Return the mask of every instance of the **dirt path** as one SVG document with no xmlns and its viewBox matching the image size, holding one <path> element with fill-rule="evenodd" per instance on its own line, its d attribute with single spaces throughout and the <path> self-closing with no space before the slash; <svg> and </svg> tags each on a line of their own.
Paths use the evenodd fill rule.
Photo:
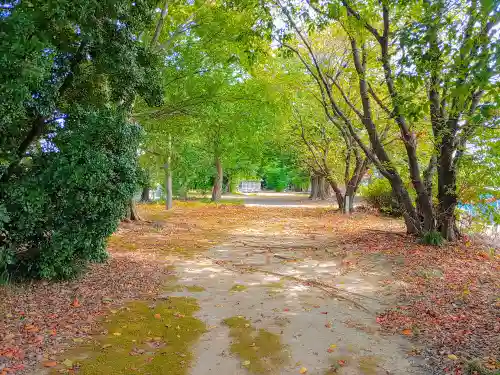
<svg viewBox="0 0 500 375">
<path fill-rule="evenodd" d="M 174 262 L 179 284 L 190 286 L 196 291 L 169 292 L 165 296 L 187 296 L 196 298 L 201 309 L 196 315 L 209 329 L 194 348 L 194 361 L 190 373 L 194 375 L 217 374 L 247 374 L 253 372 L 271 374 L 297 374 L 307 369 L 307 374 L 424 374 L 423 370 L 407 356 L 412 346 L 402 337 L 380 335 L 376 322 L 376 315 L 385 305 L 381 300 L 389 301 L 389 292 L 383 281 L 391 277 L 390 265 L 382 259 L 368 260 L 360 267 L 349 270 L 349 259 L 333 256 L 325 252 L 325 245 L 330 239 L 320 234 L 306 234 L 294 227 L 294 219 L 254 221 L 251 225 L 234 229 L 229 240 L 212 248 L 200 258 Z M 280 347 L 262 350 L 253 342 L 247 342 L 234 334 L 224 320 L 236 317 L 243 319 L 251 337 L 256 337 L 258 331 L 268 332 L 279 340 Z M 235 344 L 241 344 L 236 348 L 230 345 Z"/>
<path fill-rule="evenodd" d="M 498 258 L 489 250 L 466 241 L 439 248 L 424 246 L 404 234 L 401 221 L 361 212 L 346 216 L 324 207 L 309 208 L 289 206 L 244 207 L 234 204 L 217 205 L 193 201 L 176 203 L 174 210 L 166 211 L 162 205 L 145 205 L 138 207 L 146 221 L 122 224 L 108 242 L 109 261 L 99 264 L 92 264 L 81 278 L 65 282 L 37 282 L 0 287 L 0 375 L 54 374 L 107 375 L 312 374 L 382 374 L 467 373 L 460 369 L 480 361 L 483 368 L 498 369 L 498 264 Z M 291 202 L 297 198 L 285 196 Z"/>
</svg>

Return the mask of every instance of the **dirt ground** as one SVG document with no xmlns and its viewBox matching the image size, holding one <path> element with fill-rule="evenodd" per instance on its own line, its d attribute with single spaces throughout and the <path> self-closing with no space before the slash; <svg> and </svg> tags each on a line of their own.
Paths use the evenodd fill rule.
<svg viewBox="0 0 500 375">
<path fill-rule="evenodd" d="M 20 373 L 31 374 L 64 373 L 101 374 L 318 374 L 461 374 L 468 360 L 477 359 L 494 372 L 498 364 L 498 256 L 478 246 L 467 242 L 439 249 L 418 245 L 414 239 L 405 235 L 400 221 L 362 212 L 345 217 L 326 207 L 277 207 L 272 197 L 273 206 L 255 207 L 180 202 L 168 213 L 159 205 L 146 205 L 139 208 L 146 221 L 139 223 L 124 223 L 108 243 L 111 257 L 107 263 L 92 266 L 83 279 L 62 283 L 38 283 L 0 288 L 1 308 L 0 374 Z"/>
</svg>

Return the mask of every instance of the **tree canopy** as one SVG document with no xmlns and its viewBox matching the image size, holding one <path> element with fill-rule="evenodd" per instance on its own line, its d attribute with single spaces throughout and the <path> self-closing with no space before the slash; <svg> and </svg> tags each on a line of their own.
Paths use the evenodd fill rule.
<svg viewBox="0 0 500 375">
<path fill-rule="evenodd" d="M 349 214 L 361 182 L 369 170 L 376 170 L 387 182 L 411 234 L 439 233 L 445 239 L 454 240 L 458 234 L 456 206 L 461 202 L 479 202 L 498 196 L 499 114 L 500 5 L 494 1 L 440 0 L 407 2 L 340 0 L 317 1 L 269 0 L 218 1 L 90 0 L 33 1 L 4 3 L 0 10 L 0 274 L 62 279 L 73 276 L 86 261 L 103 259 L 106 240 L 130 206 L 131 199 L 142 187 L 148 200 L 150 188 L 161 184 L 168 192 L 184 197 L 190 189 L 212 190 L 212 200 L 218 200 L 224 190 L 232 190 L 242 178 L 260 180 L 275 190 L 312 187 L 313 196 L 334 193 L 340 209 Z"/>
</svg>

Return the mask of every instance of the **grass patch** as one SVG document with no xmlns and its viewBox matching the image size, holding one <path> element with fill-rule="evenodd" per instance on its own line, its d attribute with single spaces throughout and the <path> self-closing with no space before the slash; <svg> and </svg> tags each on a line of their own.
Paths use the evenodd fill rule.
<svg viewBox="0 0 500 375">
<path fill-rule="evenodd" d="M 241 316 L 228 318 L 223 321 L 230 329 L 230 337 L 233 339 L 230 347 L 231 352 L 239 356 L 242 362 L 242 366 L 246 368 L 251 372 L 257 374 L 266 374 L 271 373 L 279 367 L 288 361 L 285 348 L 282 344 L 279 336 L 263 329 L 257 330 L 252 326 L 248 320 Z"/>
<path fill-rule="evenodd" d="M 193 317 L 193 313 L 199 309 L 195 299 L 179 297 L 172 297 L 152 308 L 145 302 L 132 302 L 126 308 L 112 317 L 105 327 L 109 333 L 96 344 L 88 348 L 89 354 L 88 359 L 81 361 L 78 373 L 84 375 L 117 375 L 133 373 L 138 374 L 162 374 L 183 375 L 187 374 L 192 357 L 190 350 L 191 345 L 205 332 L 205 326 L 201 321 Z M 73 353 L 76 359 L 79 353 Z"/>
<path fill-rule="evenodd" d="M 206 289 L 204 287 L 197 285 L 192 285 L 190 286 L 186 286 L 186 289 L 190 292 L 204 292 Z"/>
<path fill-rule="evenodd" d="M 244 285 L 239 284 L 234 284 L 230 290 L 230 292 L 241 292 L 247 290 L 247 287 Z"/>
<path fill-rule="evenodd" d="M 262 287 L 265 287 L 271 289 L 283 289 L 285 284 L 283 280 L 279 280 L 281 281 L 272 282 L 264 284 L 261 284 Z"/>
</svg>

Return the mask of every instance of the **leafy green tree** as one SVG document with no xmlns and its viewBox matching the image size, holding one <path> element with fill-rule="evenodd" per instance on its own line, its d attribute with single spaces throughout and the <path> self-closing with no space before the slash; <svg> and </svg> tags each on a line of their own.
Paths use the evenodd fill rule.
<svg viewBox="0 0 500 375">
<path fill-rule="evenodd" d="M 0 243 L 0 270 L 3 274 L 47 278 L 70 278 L 89 260 L 104 259 L 106 238 L 113 232 L 137 184 L 136 154 L 141 132 L 140 128 L 130 120 L 130 109 L 137 95 L 141 95 L 150 105 L 159 104 L 161 99 L 158 83 L 160 57 L 138 40 L 141 32 L 150 25 L 155 15 L 155 2 L 146 0 L 131 2 L 112 0 L 97 2 L 87 0 L 46 2 L 36 1 L 16 2 L 0 16 L 0 193 L 2 220 Z"/>
<path fill-rule="evenodd" d="M 306 6 L 290 2 L 277 2 L 291 28 L 312 55 L 313 71 L 327 95 L 331 113 L 389 182 L 403 212 L 409 233 L 421 234 L 438 229 L 444 238 L 451 240 L 455 238 L 455 209 L 457 202 L 457 176 L 464 151 L 476 129 L 487 124 L 486 108 L 498 106 L 498 83 L 495 78 L 498 73 L 498 23 L 500 19 L 498 3 L 486 1 L 420 1 L 409 3 L 378 1 L 335 1 L 322 2 L 312 1 Z M 334 37 L 329 41 L 340 40 L 348 53 L 339 52 L 338 60 L 342 69 L 338 75 L 326 75 L 303 28 L 304 24 L 310 25 L 308 30 L 336 26 Z M 397 158 L 400 152 L 391 152 L 396 143 L 386 146 L 386 128 L 391 136 L 395 129 L 399 134 L 397 144 L 404 153 L 403 163 L 399 165 Z M 409 175 L 416 198 L 415 204 L 404 182 L 404 174 Z M 437 172 L 437 207 L 433 206 L 433 175 Z M 341 83 L 344 78 L 355 84 L 356 90 L 350 94 Z M 378 121 L 374 107 L 386 113 L 386 125 Z M 425 162 L 420 161 L 430 145 L 434 145 Z M 369 137 L 369 143 L 363 139 L 363 133 Z"/>
</svg>

